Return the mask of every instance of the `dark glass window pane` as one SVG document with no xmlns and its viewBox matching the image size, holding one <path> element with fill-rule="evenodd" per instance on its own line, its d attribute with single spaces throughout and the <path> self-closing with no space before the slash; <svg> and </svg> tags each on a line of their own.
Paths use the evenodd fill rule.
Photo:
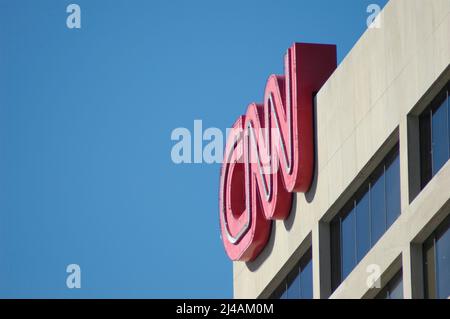
<svg viewBox="0 0 450 319">
<path fill-rule="evenodd" d="M 386 227 L 385 196 L 385 191 L 384 184 L 385 186 L 384 176 L 381 172 L 379 177 L 371 184 L 370 196 L 371 216 L 371 241 L 372 247 L 376 243 L 385 231 Z"/>
<path fill-rule="evenodd" d="M 401 271 L 395 275 L 391 280 L 380 292 L 375 298 L 376 299 L 403 299 L 403 286 L 402 273 Z"/>
<path fill-rule="evenodd" d="M 342 219 L 341 229 L 342 237 L 341 244 L 342 242 L 342 280 L 352 271 L 356 264 L 356 254 L 355 229 L 355 213 L 353 208 L 350 212 L 346 217 Z"/>
<path fill-rule="evenodd" d="M 389 210 L 389 221 L 390 225 L 400 215 L 400 180 L 398 143 L 365 183 L 361 186 L 357 192 L 347 203 L 337 217 L 333 219 L 330 226 L 331 268 L 331 283 L 333 292 L 364 257 L 370 249 L 386 231 L 387 227 L 387 207 Z M 386 178 L 389 183 L 389 188 L 386 187 Z M 386 190 L 390 192 L 389 196 L 386 195 Z M 388 199 L 389 201 L 388 205 L 385 204 Z"/>
<path fill-rule="evenodd" d="M 437 275 L 436 273 L 437 287 L 437 297 L 442 299 L 446 299 L 450 297 L 450 229 L 448 228 L 440 237 L 436 242 L 436 267 Z"/>
<path fill-rule="evenodd" d="M 339 285 L 341 281 L 341 232 L 340 228 L 341 226 L 339 216 L 332 221 L 331 226 L 331 234 L 330 238 L 331 256 L 332 266 L 331 264 L 332 270 L 331 276 L 332 282 L 332 290 L 334 291 Z"/>
<path fill-rule="evenodd" d="M 443 101 L 438 108 L 433 111 L 432 118 L 432 160 L 433 176 L 437 173 L 440 168 L 445 164 L 449 157 L 449 143 L 448 126 L 447 102 Z"/>
<path fill-rule="evenodd" d="M 270 298 L 273 299 L 313 299 L 312 265 L 312 254 L 310 248 L 303 257 L 295 266 L 279 286 L 275 290 L 272 294 Z"/>
<path fill-rule="evenodd" d="M 435 254 L 434 237 L 430 237 L 423 245 L 424 268 L 425 294 L 425 298 L 430 299 L 434 299 L 436 290 L 435 267 Z"/>
<path fill-rule="evenodd" d="M 310 258 L 306 265 L 302 267 L 301 274 L 301 298 L 304 299 L 312 299 L 313 297 L 313 291 L 312 270 L 312 261 Z"/>
<path fill-rule="evenodd" d="M 400 274 L 396 276 L 390 284 L 389 291 L 389 299 L 403 299 L 403 285 L 402 274 Z"/>
<path fill-rule="evenodd" d="M 369 212 L 370 206 L 368 189 L 365 192 L 362 196 L 357 202 L 356 207 L 356 234 L 357 256 L 357 262 L 359 262 L 366 254 L 370 248 L 370 216 Z"/>
<path fill-rule="evenodd" d="M 285 286 L 287 284 L 283 283 L 283 288 L 282 292 L 283 291 L 281 295 L 280 299 L 287 299 L 287 290 Z"/>
<path fill-rule="evenodd" d="M 387 228 L 389 228 L 397 218 L 400 214 L 400 177 L 399 158 L 398 154 L 386 169 L 386 177 L 385 175 L 386 183 L 386 200 L 387 222 Z"/>
<path fill-rule="evenodd" d="M 298 266 L 288 277 L 288 284 L 287 295 L 287 299 L 299 299 L 301 295 L 300 294 L 300 276 Z"/>
<path fill-rule="evenodd" d="M 430 180 L 432 176 L 432 167 L 431 144 L 431 112 L 427 109 L 420 117 L 420 156 L 421 178 L 421 188 L 423 189 Z"/>
</svg>

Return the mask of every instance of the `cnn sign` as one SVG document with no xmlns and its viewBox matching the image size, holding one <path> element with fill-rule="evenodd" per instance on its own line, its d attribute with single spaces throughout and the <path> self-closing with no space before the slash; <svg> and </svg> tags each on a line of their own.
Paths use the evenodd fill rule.
<svg viewBox="0 0 450 319">
<path fill-rule="evenodd" d="M 336 47 L 331 45 L 295 43 L 287 52 L 285 59 L 285 75 L 270 75 L 266 85 L 263 104 L 252 103 L 248 107 L 245 115 L 239 117 L 232 127 L 227 140 L 221 172 L 220 187 L 220 219 L 222 239 L 227 253 L 232 261 L 253 261 L 265 246 L 269 238 L 272 221 L 287 219 L 291 209 L 293 192 L 307 192 L 313 179 L 314 163 L 314 125 L 313 102 L 314 96 L 336 68 Z"/>
</svg>

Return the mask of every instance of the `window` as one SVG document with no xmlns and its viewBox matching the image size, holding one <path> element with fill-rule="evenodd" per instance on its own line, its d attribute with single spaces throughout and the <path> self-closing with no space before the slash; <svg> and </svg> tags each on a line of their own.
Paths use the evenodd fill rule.
<svg viewBox="0 0 450 319">
<path fill-rule="evenodd" d="M 401 271 L 395 275 L 391 280 L 380 292 L 375 298 L 376 299 L 403 299 L 403 288 L 402 271 Z"/>
<path fill-rule="evenodd" d="M 332 269 L 332 281 L 333 291 L 342 282 L 394 222 L 400 214 L 400 181 L 399 162 L 398 143 L 380 165 L 344 207 L 331 223 L 331 247 Z"/>
<path fill-rule="evenodd" d="M 421 188 L 423 188 L 442 167 L 447 162 L 450 157 L 450 124 L 449 99 L 450 81 L 445 88 L 442 90 L 423 113 L 419 116 L 420 142 L 421 179 Z"/>
<path fill-rule="evenodd" d="M 425 298 L 436 299 L 445 299 L 450 298 L 450 215 L 427 240 L 423 245 L 424 267 L 425 289 Z"/>
<path fill-rule="evenodd" d="M 311 249 L 310 249 L 297 264 L 284 280 L 281 284 L 276 290 L 272 296 L 272 298 L 279 299 L 313 299 L 312 265 L 312 256 Z"/>
</svg>

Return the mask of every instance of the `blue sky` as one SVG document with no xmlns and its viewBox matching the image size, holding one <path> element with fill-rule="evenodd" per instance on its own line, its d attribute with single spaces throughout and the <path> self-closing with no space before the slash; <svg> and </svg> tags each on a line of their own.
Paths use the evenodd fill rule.
<svg viewBox="0 0 450 319">
<path fill-rule="evenodd" d="M 46 1 L 0 0 L 0 297 L 198 298 L 232 297 L 232 265 L 226 256 L 220 239 L 218 209 L 219 164 L 175 165 L 171 159 L 171 131 L 179 126 L 193 130 L 194 120 L 201 119 L 204 127 L 228 128 L 251 101 L 261 101 L 266 79 L 272 73 L 282 73 L 284 52 L 294 41 L 337 44 L 339 63 L 366 29 L 367 5 L 374 3 L 384 6 L 387 0 L 308 1 L 240 0 L 217 1 L 205 0 L 100 1 L 96 0 Z M 66 8 L 71 2 L 80 5 L 82 28 L 78 30 L 66 28 Z M 82 289 L 66 288 L 66 266 L 73 263 L 80 264 Z"/>
</svg>

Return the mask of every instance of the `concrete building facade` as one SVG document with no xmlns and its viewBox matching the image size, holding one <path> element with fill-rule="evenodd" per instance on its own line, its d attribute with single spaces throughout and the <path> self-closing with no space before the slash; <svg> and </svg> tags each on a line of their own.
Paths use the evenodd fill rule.
<svg viewBox="0 0 450 319">
<path fill-rule="evenodd" d="M 311 280 L 306 279 L 298 286 L 311 284 L 311 298 L 370 298 L 392 296 L 399 293 L 402 298 L 446 297 L 450 273 L 443 267 L 450 258 L 448 222 L 450 211 L 450 150 L 440 149 L 450 138 L 442 135 L 445 129 L 450 132 L 449 90 L 450 70 L 450 0 L 390 0 L 380 14 L 380 27 L 367 30 L 317 94 L 315 100 L 315 174 L 312 188 L 305 194 L 296 194 L 291 213 L 287 220 L 274 222 L 268 244 L 254 262 L 233 262 L 234 298 L 257 298 L 286 297 L 290 286 L 297 283 L 297 278 L 307 263 L 311 268 Z M 383 204 L 383 226 L 378 230 L 375 205 Z M 367 220 L 360 217 L 365 197 L 367 201 Z M 396 184 L 395 165 L 398 165 L 398 199 L 396 199 Z M 376 191 L 382 177 L 383 191 Z M 370 227 L 366 230 L 357 223 L 365 223 Z M 354 242 L 355 250 L 348 249 Z M 398 200 L 398 213 L 394 210 Z"/>
</svg>

